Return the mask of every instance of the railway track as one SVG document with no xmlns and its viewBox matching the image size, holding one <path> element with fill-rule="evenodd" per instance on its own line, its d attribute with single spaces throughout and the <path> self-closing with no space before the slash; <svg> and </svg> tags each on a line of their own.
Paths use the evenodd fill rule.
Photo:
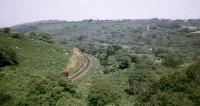
<svg viewBox="0 0 200 106">
<path fill-rule="evenodd" d="M 81 53 L 84 57 L 85 59 L 85 63 L 83 67 L 73 75 L 69 77 L 71 80 L 78 80 L 82 77 L 87 74 L 87 73 L 90 69 L 92 65 L 92 63 L 91 59 L 87 54 Z"/>
</svg>

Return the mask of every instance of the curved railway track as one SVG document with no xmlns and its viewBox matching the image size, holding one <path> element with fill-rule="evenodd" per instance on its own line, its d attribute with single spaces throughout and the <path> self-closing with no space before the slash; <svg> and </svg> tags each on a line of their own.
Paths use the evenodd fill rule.
<svg viewBox="0 0 200 106">
<path fill-rule="evenodd" d="M 82 77 L 87 74 L 87 73 L 90 69 L 92 64 L 92 62 L 89 56 L 86 54 L 81 53 L 84 57 L 85 59 L 85 63 L 83 67 L 73 75 L 69 77 L 71 80 L 77 80 L 81 78 Z"/>
</svg>

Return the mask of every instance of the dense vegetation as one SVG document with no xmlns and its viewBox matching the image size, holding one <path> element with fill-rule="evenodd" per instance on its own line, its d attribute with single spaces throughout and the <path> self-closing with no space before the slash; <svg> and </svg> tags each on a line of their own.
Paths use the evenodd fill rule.
<svg viewBox="0 0 200 106">
<path fill-rule="evenodd" d="M 0 32 L 0 59 L 1 57 L 0 66 L 0 70 L 1 68 L 0 75 L 0 105 L 7 106 L 36 106 L 40 105 L 47 106 L 62 106 L 67 103 L 68 104 L 78 104 L 75 100 L 80 101 L 81 95 L 78 93 L 76 84 L 72 83 L 68 78 L 63 78 L 60 75 L 69 57 L 66 53 L 70 53 L 71 49 L 70 45 L 63 45 L 56 43 L 53 44 L 43 40 L 41 41 L 34 39 L 36 38 L 25 37 L 23 34 L 10 32 Z M 16 36 L 21 36 L 17 38 Z"/>
<path fill-rule="evenodd" d="M 199 106 L 200 104 L 200 46 L 200 34 L 197 32 L 200 31 L 200 20 L 177 20 L 155 19 L 150 19 L 146 20 L 121 20 L 117 21 L 105 20 L 86 20 L 78 22 L 56 21 L 44 21 L 20 25 L 12 27 L 11 29 L 20 33 L 13 33 L 7 28 L 2 29 L 0 43 L 1 41 L 0 55 L 3 62 L 1 60 L 1 83 L 0 103 L 4 105 L 40 105 L 61 106 L 65 105 L 74 106 L 83 106 L 81 105 L 98 106 L 112 105 L 121 106 L 171 106 Z M 93 56 L 93 66 L 88 75 L 75 83 L 58 75 L 68 58 L 65 53 L 70 53 L 70 49 L 68 44 L 72 44 L 80 49 L 80 50 Z M 56 41 L 62 42 L 59 45 Z"/>
<path fill-rule="evenodd" d="M 5 48 L 1 47 L 0 50 L 0 67 L 2 67 L 12 65 L 16 65 L 17 64 L 16 53 L 11 49 L 7 48 L 3 47 Z"/>
<path fill-rule="evenodd" d="M 119 104 L 121 97 L 119 90 L 115 87 L 111 85 L 112 84 L 108 82 L 103 80 L 95 80 L 92 85 L 89 91 L 88 99 L 89 103 L 89 106 L 103 106 L 108 104 L 119 105 Z"/>
</svg>

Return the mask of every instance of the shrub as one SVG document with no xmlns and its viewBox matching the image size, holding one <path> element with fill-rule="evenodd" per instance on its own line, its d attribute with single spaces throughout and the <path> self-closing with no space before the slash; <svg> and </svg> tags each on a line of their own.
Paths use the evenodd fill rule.
<svg viewBox="0 0 200 106">
<path fill-rule="evenodd" d="M 194 63 L 188 68 L 186 73 L 187 73 L 188 78 L 197 83 L 200 84 L 200 60 Z"/>
<path fill-rule="evenodd" d="M 121 96 L 119 90 L 117 88 L 113 86 L 109 83 L 105 81 L 95 81 L 95 83 L 91 86 L 88 97 L 89 102 L 89 106 L 104 106 L 110 104 L 120 105 L 119 104 Z"/>
<path fill-rule="evenodd" d="M 175 68 L 182 63 L 182 60 L 177 57 L 173 55 L 168 55 L 164 60 L 162 63 L 164 66 Z"/>
<path fill-rule="evenodd" d="M 15 65 L 19 62 L 17 62 L 16 54 L 12 49 L 6 48 L 2 47 L 4 48 L 0 47 L 0 67 L 2 67 L 11 65 Z"/>
<path fill-rule="evenodd" d="M 11 98 L 11 96 L 7 94 L 6 93 L 1 91 L 0 94 L 0 105 L 2 105 L 9 101 Z"/>
<path fill-rule="evenodd" d="M 77 86 L 70 81 L 69 79 L 65 78 L 66 79 L 62 79 L 59 81 L 59 85 L 65 88 L 64 89 L 64 90 L 74 94 L 76 93 Z"/>
<path fill-rule="evenodd" d="M 181 31 L 181 32 L 186 33 L 190 33 L 192 31 L 188 28 L 183 28 Z"/>
<path fill-rule="evenodd" d="M 129 67 L 131 62 L 131 59 L 128 55 L 128 54 L 123 51 L 119 50 L 120 51 L 117 51 L 115 56 L 117 61 L 119 64 L 119 69 L 124 69 Z"/>
<path fill-rule="evenodd" d="M 63 97 L 59 99 L 56 105 L 57 106 L 85 106 L 82 101 L 78 100 L 80 99 L 69 98 Z"/>
<path fill-rule="evenodd" d="M 137 101 L 138 99 L 138 105 L 153 105 L 158 106 L 156 105 L 167 106 L 190 106 L 188 105 L 195 106 L 199 106 L 200 104 L 200 95 L 199 93 L 200 87 L 198 83 L 195 83 L 191 81 L 189 81 L 185 73 L 186 72 L 179 71 L 181 72 L 176 72 L 172 74 L 161 78 L 160 80 L 153 82 L 147 90 L 138 96 Z M 191 69 L 190 67 L 189 69 Z"/>
<path fill-rule="evenodd" d="M 129 56 L 131 60 L 131 62 L 136 63 L 138 62 L 138 57 L 134 55 L 129 55 Z"/>
<path fill-rule="evenodd" d="M 41 40 L 45 41 L 49 43 L 54 43 L 54 41 L 50 35 L 51 34 L 45 33 L 39 33 L 38 36 L 39 36 L 39 40 Z"/>
<path fill-rule="evenodd" d="M 31 32 L 29 33 L 29 37 L 37 40 L 41 40 L 49 43 L 54 43 L 55 42 L 51 36 L 49 35 L 51 34 L 40 32 L 41 33 Z"/>
<path fill-rule="evenodd" d="M 46 78 L 43 78 L 35 76 L 31 81 L 29 84 L 30 89 L 28 91 L 26 96 L 17 103 L 17 105 L 22 106 L 53 106 L 62 104 L 66 104 L 67 103 L 63 101 L 63 99 L 66 100 L 75 98 L 76 92 L 76 88 L 74 88 L 74 86 L 71 81 L 70 81 L 66 78 L 59 80 L 61 81 L 56 80 L 56 81 Z M 59 102 L 64 102 L 62 103 L 57 103 Z"/>
<path fill-rule="evenodd" d="M 21 33 L 12 33 L 11 37 L 14 38 L 16 38 L 19 39 L 23 37 L 19 34 Z"/>
<path fill-rule="evenodd" d="M 135 95 L 139 95 L 146 91 L 147 90 L 149 86 L 148 84 L 151 80 L 152 82 L 152 73 L 151 75 L 150 71 L 146 70 L 138 70 L 132 74 L 129 78 L 128 83 L 129 81 L 129 89 L 127 90 L 129 94 Z"/>
<path fill-rule="evenodd" d="M 184 92 L 186 89 L 185 82 L 187 82 L 187 80 L 185 74 L 180 72 L 175 72 L 174 74 L 164 77 L 162 77 L 159 81 L 154 83 L 152 86 L 154 89 L 164 91 L 171 90 L 169 91 L 180 92 Z"/>
<path fill-rule="evenodd" d="M 11 31 L 9 27 L 4 27 L 3 30 L 4 33 L 10 33 L 10 31 Z"/>
<path fill-rule="evenodd" d="M 156 57 L 165 58 L 168 53 L 170 53 L 170 51 L 160 48 L 156 49 L 153 49 L 153 52 Z"/>
<path fill-rule="evenodd" d="M 119 67 L 115 57 L 113 56 L 109 56 L 107 59 L 107 63 L 104 71 L 102 72 L 106 73 L 115 72 L 118 68 Z"/>
<path fill-rule="evenodd" d="M 135 64 L 135 68 L 138 69 L 151 69 L 154 64 L 154 61 L 149 57 L 145 55 L 144 55 L 140 57 L 135 58 L 137 59 Z"/>
<path fill-rule="evenodd" d="M 139 105 L 146 106 L 194 106 L 193 102 L 183 93 L 167 92 L 160 92 L 152 96 L 148 102 L 144 102 Z"/>
</svg>

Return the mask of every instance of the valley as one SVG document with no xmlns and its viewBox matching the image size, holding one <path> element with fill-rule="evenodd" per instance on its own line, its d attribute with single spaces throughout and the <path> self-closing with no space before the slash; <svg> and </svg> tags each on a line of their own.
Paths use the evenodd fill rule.
<svg viewBox="0 0 200 106">
<path fill-rule="evenodd" d="M 0 75 L 0 104 L 3 106 L 196 106 L 200 105 L 199 85 L 200 65 L 200 33 L 200 19 L 180 20 L 160 19 L 156 19 L 118 20 L 99 20 L 67 21 L 51 20 L 28 23 L 2 28 L 0 30 L 0 56 L 1 60 Z"/>
</svg>

